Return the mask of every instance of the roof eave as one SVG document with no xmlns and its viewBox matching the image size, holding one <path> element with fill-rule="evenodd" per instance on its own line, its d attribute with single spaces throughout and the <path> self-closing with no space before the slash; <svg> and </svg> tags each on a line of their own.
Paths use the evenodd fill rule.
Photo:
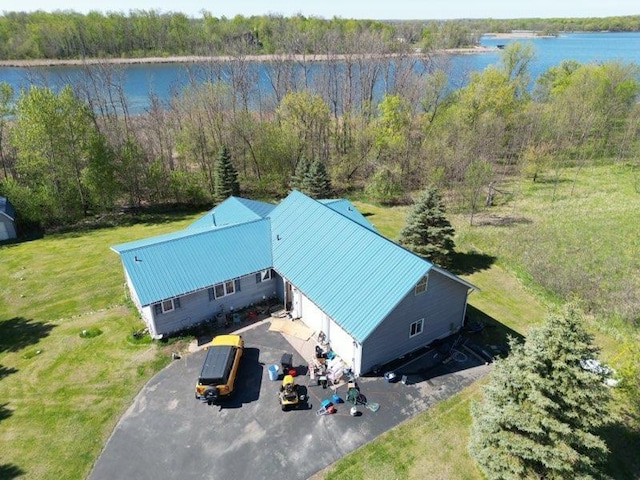
<svg viewBox="0 0 640 480">
<path fill-rule="evenodd" d="M 432 268 L 443 275 L 447 277 L 464 285 L 469 289 L 478 291 L 480 290 L 478 287 L 463 279 L 440 267 L 433 265 Z"/>
</svg>

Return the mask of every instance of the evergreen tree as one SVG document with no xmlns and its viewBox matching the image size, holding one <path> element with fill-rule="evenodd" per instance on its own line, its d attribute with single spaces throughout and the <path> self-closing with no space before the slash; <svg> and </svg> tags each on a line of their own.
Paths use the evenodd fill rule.
<svg viewBox="0 0 640 480">
<path fill-rule="evenodd" d="M 331 195 L 331 185 L 329 176 L 323 163 L 318 160 L 314 160 L 311 164 L 305 175 L 302 190 L 306 194 L 311 197 L 316 199 L 325 198 L 329 198 Z"/>
<path fill-rule="evenodd" d="M 583 478 L 599 478 L 599 464 L 606 456 L 607 448 L 603 440 L 597 436 L 596 430 L 608 423 L 607 404 L 611 396 L 600 375 L 582 368 L 579 361 L 594 357 L 596 350 L 591 343 L 592 338 L 583 327 L 583 319 L 575 307 L 570 305 L 560 313 L 551 315 L 543 325 L 532 328 L 524 344 L 512 343 L 512 351 L 507 358 L 496 361 L 488 383 L 483 390 L 483 401 L 472 406 L 473 421 L 469 446 L 470 452 L 489 479 L 545 478 L 550 479 Z"/>
<path fill-rule="evenodd" d="M 304 189 L 304 185 L 305 179 L 309 170 L 311 166 L 311 162 L 305 157 L 301 157 L 298 162 L 296 166 L 294 175 L 291 178 L 291 188 L 296 189 L 301 191 Z"/>
<path fill-rule="evenodd" d="M 453 240 L 454 230 L 450 223 L 445 216 L 445 212 L 441 197 L 435 188 L 430 187 L 421 193 L 408 213 L 405 226 L 400 232 L 399 243 L 415 253 L 439 264 L 447 264 L 449 255 L 453 252 L 455 244 Z"/>
<path fill-rule="evenodd" d="M 218 157 L 214 166 L 214 171 L 215 175 L 214 180 L 214 190 L 213 195 L 215 203 L 219 203 L 232 195 L 236 196 L 239 195 L 240 191 L 239 183 L 237 178 L 238 174 L 232 163 L 227 147 L 222 145 Z"/>
<path fill-rule="evenodd" d="M 291 187 L 299 190 L 309 196 L 316 199 L 323 198 L 327 198 L 331 196 L 331 184 L 329 175 L 324 164 L 320 160 L 309 161 L 303 156 L 298 163 L 295 173 L 291 180 Z"/>
</svg>

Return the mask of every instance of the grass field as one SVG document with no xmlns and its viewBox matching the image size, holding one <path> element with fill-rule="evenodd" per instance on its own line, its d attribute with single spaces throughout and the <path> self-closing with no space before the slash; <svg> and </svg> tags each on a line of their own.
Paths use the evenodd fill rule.
<svg viewBox="0 0 640 480">
<path fill-rule="evenodd" d="M 118 418 L 147 379 L 167 361 L 170 356 L 155 344 L 136 341 L 130 336 L 132 329 L 142 327 L 133 310 L 126 305 L 123 274 L 118 256 L 108 249 L 114 244 L 175 229 L 185 224 L 188 218 L 179 218 L 173 223 L 143 223 L 138 225 L 55 235 L 32 241 L 0 247 L 0 277 L 2 281 L 0 299 L 0 443 L 2 447 L 0 458 L 0 478 L 14 478 L 21 475 L 31 479 L 54 478 L 83 478 L 88 472 Z M 97 336 L 81 337 L 83 329 Z"/>
<path fill-rule="evenodd" d="M 110 245 L 178 229 L 193 219 L 190 215 L 151 219 L 134 225 L 52 235 L 33 241 L 0 247 L 0 478 L 84 478 L 114 426 L 141 386 L 169 360 L 169 347 L 131 338 L 131 331 L 142 326 L 126 299 L 121 266 L 117 255 L 109 250 Z M 456 257 L 455 271 L 482 289 L 470 296 L 471 315 L 482 316 L 499 325 L 500 331 L 525 334 L 529 326 L 542 320 L 548 308 L 561 300 L 539 279 L 546 275 L 574 289 L 576 272 L 609 274 L 611 279 L 586 306 L 602 308 L 609 292 L 620 292 L 621 278 L 638 282 L 639 223 L 638 195 L 628 170 L 623 167 L 593 167 L 580 174 L 574 188 L 572 171 L 567 171 L 555 190 L 552 182 L 510 184 L 503 187 L 512 191 L 508 202 L 498 198 L 498 205 L 476 217 L 478 225 L 470 228 L 465 214 L 452 215 L 460 255 Z M 473 479 L 482 478 L 467 452 L 470 401 L 478 398 L 481 385 L 477 383 L 357 450 L 317 476 L 340 479 L 400 478 Z M 612 451 L 609 472 L 615 478 L 640 478 L 640 466 L 634 453 L 640 450 L 640 408 L 623 393 L 616 394 L 616 409 L 623 420 L 606 432 Z M 637 330 L 625 327 L 618 314 L 604 318 L 591 315 L 589 324 L 606 359 L 615 367 L 637 363 L 632 344 L 638 342 Z M 359 202 L 357 206 L 384 235 L 394 239 L 404 223 L 406 207 L 383 208 Z M 621 308 L 625 297 L 633 305 L 634 291 L 616 297 Z"/>
<path fill-rule="evenodd" d="M 639 331 L 620 319 L 637 301 L 640 267 L 637 260 L 640 249 L 640 196 L 632 167 L 622 166 L 593 166 L 579 173 L 574 170 L 564 171 L 560 182 L 514 182 L 498 187 L 509 193 L 508 199 L 498 198 L 498 205 L 476 216 L 473 227 L 465 214 L 449 215 L 457 231 L 456 242 L 464 257 L 493 259 L 482 268 L 459 268 L 461 275 L 482 289 L 470 296 L 471 311 L 494 319 L 505 327 L 525 335 L 530 325 L 540 322 L 550 308 L 567 298 L 582 297 L 582 304 L 597 313 L 586 317 L 604 359 L 618 369 L 632 364 L 637 376 Z M 441 403 L 340 460 L 316 477 L 330 479 L 406 478 L 435 479 L 482 479 L 467 451 L 468 431 L 470 423 L 469 404 L 481 395 L 478 382 L 446 402 Z M 640 412 L 637 388 L 629 392 L 616 391 L 613 411 L 620 415 L 618 421 L 603 433 L 611 451 L 607 469 L 613 479 L 640 479 L 640 462 L 636 454 L 640 449 Z M 359 202 L 358 207 L 380 231 L 394 239 L 404 223 L 406 208 L 398 207 L 385 209 Z"/>
</svg>

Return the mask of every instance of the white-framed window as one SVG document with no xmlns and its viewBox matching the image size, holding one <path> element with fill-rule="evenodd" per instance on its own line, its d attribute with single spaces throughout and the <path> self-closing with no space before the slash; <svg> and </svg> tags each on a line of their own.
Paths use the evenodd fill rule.
<svg viewBox="0 0 640 480">
<path fill-rule="evenodd" d="M 272 278 L 271 269 L 267 269 L 256 273 L 256 283 L 260 283 L 271 279 Z"/>
<path fill-rule="evenodd" d="M 231 281 L 229 281 L 217 284 L 213 287 L 213 293 L 215 299 L 230 295 L 235 293 L 235 283 L 232 279 Z"/>
<path fill-rule="evenodd" d="M 428 282 L 428 274 L 425 274 L 419 281 L 415 286 L 415 295 L 418 295 L 425 292 L 427 290 Z"/>
<path fill-rule="evenodd" d="M 172 311 L 180 307 L 180 298 L 176 296 L 176 298 L 165 300 L 159 303 L 155 304 L 155 314 L 157 315 L 167 313 Z"/>
<path fill-rule="evenodd" d="M 166 313 L 174 310 L 174 304 L 172 299 L 168 300 L 166 300 L 162 302 L 162 313 Z"/>
<path fill-rule="evenodd" d="M 411 323 L 410 328 L 410 338 L 415 336 L 421 334 L 423 330 L 424 318 L 423 318 Z"/>
</svg>

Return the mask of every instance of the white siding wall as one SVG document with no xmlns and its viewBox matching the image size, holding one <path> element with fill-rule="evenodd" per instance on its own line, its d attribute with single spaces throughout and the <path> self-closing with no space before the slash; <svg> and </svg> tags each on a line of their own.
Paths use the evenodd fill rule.
<svg viewBox="0 0 640 480">
<path fill-rule="evenodd" d="M 323 331 L 333 351 L 353 370 L 356 375 L 360 373 L 361 360 L 360 355 L 361 351 L 358 345 L 354 345 L 353 339 L 347 332 L 331 319 L 317 306 L 303 294 L 302 299 L 302 320 L 309 328 L 315 332 Z"/>
<path fill-rule="evenodd" d="M 139 310 L 142 318 L 145 323 L 149 329 L 150 334 L 152 337 L 156 337 L 158 333 L 156 327 L 155 323 L 153 320 L 153 315 L 152 310 L 150 306 L 140 308 Z"/>
<path fill-rule="evenodd" d="M 352 337 L 343 329 L 332 320 L 330 323 L 330 344 L 332 349 L 353 371 L 358 376 L 360 372 L 360 349 L 355 345 Z"/>
<path fill-rule="evenodd" d="M 307 296 L 302 295 L 302 302 L 301 317 L 304 323 L 312 330 L 317 333 L 322 330 L 323 320 L 324 314 L 320 308 L 316 306 L 313 302 L 306 297 Z"/>
<path fill-rule="evenodd" d="M 139 299 L 128 274 L 125 269 L 125 280 L 130 294 L 130 298 L 136 306 L 139 312 L 142 319 L 146 325 L 149 330 L 151 336 L 153 337 L 157 336 L 157 330 L 156 325 L 154 321 L 152 310 L 150 306 L 143 307 L 140 303 Z"/>
</svg>

